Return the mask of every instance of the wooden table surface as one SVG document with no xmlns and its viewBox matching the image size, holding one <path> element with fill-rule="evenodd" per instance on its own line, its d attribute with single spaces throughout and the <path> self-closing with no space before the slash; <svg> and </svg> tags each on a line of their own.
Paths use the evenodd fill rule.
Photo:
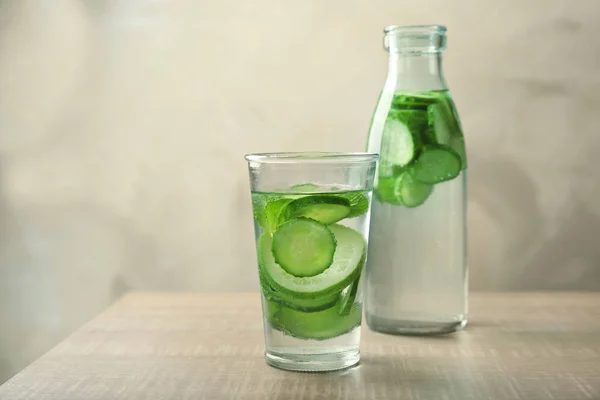
<svg viewBox="0 0 600 400">
<path fill-rule="evenodd" d="M 358 366 L 345 371 L 328 373 L 298 373 L 281 371 L 266 365 L 263 359 L 263 339 L 259 294 L 204 294 L 134 293 L 126 296 L 34 363 L 0 387 L 0 399 L 14 400 L 29 399 L 103 399 L 261 399 L 396 399 L 419 400 L 590 399 L 600 399 L 600 293 L 560 293 L 472 294 L 470 301 L 470 323 L 465 331 L 449 336 L 424 338 L 381 335 L 363 328 L 362 361 Z"/>
</svg>

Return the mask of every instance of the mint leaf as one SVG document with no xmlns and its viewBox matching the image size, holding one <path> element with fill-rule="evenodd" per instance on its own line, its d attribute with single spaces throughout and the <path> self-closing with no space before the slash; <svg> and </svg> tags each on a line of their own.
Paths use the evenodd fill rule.
<svg viewBox="0 0 600 400">
<path fill-rule="evenodd" d="M 369 207 L 369 202 L 366 196 L 362 194 L 358 193 L 348 193 L 342 194 L 337 196 L 343 197 L 349 200 L 351 209 L 350 214 L 345 218 L 353 218 L 361 215 L 367 212 Z"/>
</svg>

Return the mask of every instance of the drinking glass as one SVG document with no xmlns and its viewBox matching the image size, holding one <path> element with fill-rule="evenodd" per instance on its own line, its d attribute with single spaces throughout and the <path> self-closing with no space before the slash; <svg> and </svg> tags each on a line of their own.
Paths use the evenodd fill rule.
<svg viewBox="0 0 600 400">
<path fill-rule="evenodd" d="M 259 276 L 262 295 L 262 305 L 267 363 L 282 369 L 302 371 L 326 371 L 346 368 L 357 363 L 360 357 L 359 347 L 362 312 L 362 283 L 367 255 L 371 199 L 377 155 L 368 153 L 270 153 L 245 155 L 249 168 Z"/>
</svg>

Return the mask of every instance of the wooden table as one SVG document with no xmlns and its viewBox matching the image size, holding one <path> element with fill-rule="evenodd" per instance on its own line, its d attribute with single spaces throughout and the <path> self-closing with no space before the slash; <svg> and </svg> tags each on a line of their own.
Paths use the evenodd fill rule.
<svg viewBox="0 0 600 400">
<path fill-rule="evenodd" d="M 37 399 L 103 399 L 261 399 L 396 399 L 419 400 L 590 399 L 600 399 L 600 294 L 582 293 L 475 294 L 471 296 L 470 322 L 466 331 L 443 337 L 424 338 L 387 336 L 363 329 L 362 360 L 359 366 L 340 372 L 314 374 L 286 372 L 267 366 L 263 359 L 263 339 L 259 294 L 203 294 L 136 293 L 128 295 L 6 383 L 0 387 L 0 400 Z"/>
</svg>

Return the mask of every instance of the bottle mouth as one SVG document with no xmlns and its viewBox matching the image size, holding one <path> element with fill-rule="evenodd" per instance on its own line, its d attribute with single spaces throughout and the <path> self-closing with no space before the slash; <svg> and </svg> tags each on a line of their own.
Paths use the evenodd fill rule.
<svg viewBox="0 0 600 400">
<path fill-rule="evenodd" d="M 384 28 L 384 46 L 386 50 L 391 53 L 435 53 L 442 52 L 446 47 L 446 34 L 447 28 L 442 25 L 410 25 L 406 26 L 400 25 L 392 25 Z"/>
</svg>

